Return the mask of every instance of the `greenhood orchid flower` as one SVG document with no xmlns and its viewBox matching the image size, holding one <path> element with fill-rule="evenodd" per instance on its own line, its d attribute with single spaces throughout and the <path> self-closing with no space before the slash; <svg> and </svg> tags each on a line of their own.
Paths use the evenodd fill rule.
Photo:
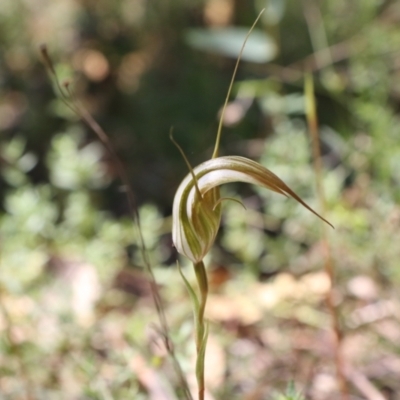
<svg viewBox="0 0 400 400">
<path fill-rule="evenodd" d="M 214 242 L 219 228 L 221 217 L 221 198 L 219 192 L 219 186 L 225 183 L 234 182 L 242 182 L 255 184 L 294 199 L 320 218 L 330 224 L 309 206 L 277 176 L 266 168 L 252 160 L 238 156 L 226 156 L 211 159 L 199 165 L 189 174 L 183 180 L 176 193 L 173 206 L 173 223 L 172 232 L 174 244 L 178 252 L 184 255 L 196 264 L 203 260 Z"/>
<path fill-rule="evenodd" d="M 172 235 L 174 244 L 178 252 L 192 261 L 198 285 L 198 295 L 194 290 L 179 268 L 182 277 L 193 303 L 197 353 L 196 366 L 196 376 L 198 384 L 198 400 L 204 400 L 205 387 L 204 378 L 204 364 L 208 330 L 208 325 L 205 320 L 204 316 L 208 293 L 208 283 L 206 269 L 203 261 L 214 242 L 221 222 L 221 202 L 225 199 L 220 196 L 219 186 L 225 183 L 234 182 L 244 182 L 258 185 L 283 195 L 293 198 L 324 221 L 331 225 L 309 206 L 275 174 L 255 161 L 239 156 L 229 156 L 219 157 L 218 153 L 224 115 L 227 105 L 240 59 L 247 39 L 264 10 L 262 10 L 247 34 L 237 60 L 220 119 L 214 151 L 211 159 L 192 169 L 183 151 L 173 138 L 171 133 L 171 139 L 181 153 L 191 172 L 184 178 L 175 195 L 173 207 Z"/>
<path fill-rule="evenodd" d="M 221 222 L 221 202 L 225 199 L 220 197 L 219 186 L 225 183 L 234 182 L 242 182 L 256 184 L 296 200 L 305 207 L 324 221 L 330 224 L 309 206 L 277 176 L 266 168 L 254 161 L 240 156 L 225 156 L 223 157 L 216 157 L 206 161 L 193 169 L 190 166 L 190 173 L 184 178 L 175 195 L 173 207 L 173 224 L 172 229 L 173 241 L 178 252 L 190 259 L 193 263 L 200 294 L 200 299 L 179 269 L 193 302 L 195 314 L 197 358 L 196 365 L 196 373 L 199 389 L 199 400 L 204 400 L 204 362 L 208 331 L 204 318 L 204 314 L 208 293 L 208 286 L 207 275 L 203 260 L 215 240 Z"/>
</svg>

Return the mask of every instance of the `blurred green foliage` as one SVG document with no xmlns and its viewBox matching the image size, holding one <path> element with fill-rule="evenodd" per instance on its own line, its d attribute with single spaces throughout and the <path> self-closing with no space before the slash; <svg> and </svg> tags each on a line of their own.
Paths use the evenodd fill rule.
<svg viewBox="0 0 400 400">
<path fill-rule="evenodd" d="M 315 78 L 329 220 L 336 226 L 329 236 L 337 266 L 335 291 L 345 333 L 352 338 L 364 329 L 365 350 L 353 360 L 377 386 L 400 392 L 390 367 L 382 377 L 371 367 L 386 358 L 398 356 L 398 316 L 389 310 L 398 305 L 400 244 L 399 44 L 400 4 L 389 0 L 264 1 L 224 0 L 168 1 L 120 0 L 113 2 L 102 0 L 1 0 L 0 5 L 0 299 L 0 399 L 98 399 L 149 398 L 150 389 L 143 380 L 139 360 L 144 360 L 160 381 L 164 393 L 180 392 L 156 328 L 148 281 L 143 271 L 136 229 L 129 218 L 127 204 L 111 159 L 92 133 L 57 99 L 39 57 L 38 45 L 46 41 L 61 79 L 72 79 L 77 97 L 106 130 L 129 175 L 139 206 L 144 238 L 166 303 L 171 332 L 183 370 L 190 372 L 191 360 L 189 307 L 178 275 L 173 268 L 176 257 L 170 238 L 170 213 L 173 194 L 188 169 L 167 136 L 171 127 L 193 165 L 210 157 L 220 109 L 223 102 L 243 33 L 264 5 L 267 9 L 243 59 L 226 118 L 222 153 L 244 155 L 259 160 L 317 209 L 310 142 L 304 116 L 303 71 L 312 72 Z M 242 197 L 246 210 L 234 202 L 224 202 L 223 226 L 210 262 L 216 277 L 219 268 L 230 270 L 234 280 L 215 289 L 216 295 L 247 297 L 272 282 L 277 290 L 283 270 L 298 279 L 320 270 L 323 263 L 318 220 L 294 203 L 268 191 L 236 185 L 224 188 L 226 197 Z M 325 366 L 333 364 L 323 351 L 296 349 L 298 374 L 293 374 L 290 345 L 276 338 L 301 327 L 318 342 L 315 327 L 329 329 L 326 311 L 319 295 L 297 297 L 271 295 L 269 285 L 264 307 L 245 304 L 248 319 L 236 315 L 228 321 L 217 315 L 210 329 L 226 355 L 225 380 L 213 390 L 223 399 L 242 398 L 261 386 L 283 391 L 294 376 L 305 389 L 306 398 L 323 399 L 317 381 L 332 373 Z M 389 304 L 378 311 L 392 324 L 387 336 L 365 316 L 365 307 L 382 304 Z M 360 277 L 373 282 L 377 294 L 360 295 Z M 315 377 L 302 375 L 302 362 L 314 365 Z M 290 390 L 279 398 L 298 398 Z M 244 365 L 259 365 L 249 372 Z M 264 348 L 253 350 L 260 341 Z"/>
<path fill-rule="evenodd" d="M 274 400 L 305 400 L 303 396 L 299 393 L 296 390 L 292 382 L 288 386 L 288 387 L 285 392 L 286 393 L 278 394 L 274 397 Z"/>
</svg>

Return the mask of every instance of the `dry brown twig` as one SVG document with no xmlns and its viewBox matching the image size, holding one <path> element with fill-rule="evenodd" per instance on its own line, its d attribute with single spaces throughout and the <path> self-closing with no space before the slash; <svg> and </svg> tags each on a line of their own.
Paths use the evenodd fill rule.
<svg viewBox="0 0 400 400">
<path fill-rule="evenodd" d="M 136 203 L 134 194 L 124 167 L 107 134 L 87 110 L 81 105 L 73 92 L 69 81 L 60 83 L 53 63 L 45 44 L 40 47 L 43 62 L 47 69 L 52 80 L 55 84 L 59 92 L 60 97 L 64 104 L 80 118 L 96 135 L 108 152 L 111 158 L 126 195 L 129 209 L 139 240 L 139 245 L 144 265 L 150 279 L 151 292 L 159 320 L 161 329 L 161 336 L 172 362 L 173 366 L 186 399 L 192 400 L 191 392 L 185 377 L 176 357 L 174 347 L 169 335 L 169 327 L 166 318 L 162 301 L 147 250 L 142 232 L 139 212 Z"/>
<path fill-rule="evenodd" d="M 326 298 L 327 307 L 331 316 L 332 328 L 335 339 L 334 349 L 335 353 L 335 359 L 337 378 L 343 400 L 348 400 L 348 391 L 346 379 L 344 371 L 344 363 L 341 348 L 342 338 L 342 334 L 339 321 L 339 312 L 335 303 L 334 293 L 335 279 L 335 268 L 328 236 L 328 233 L 325 224 L 322 227 L 322 241 L 324 252 L 324 269 L 330 281 L 330 288 L 327 293 Z M 321 151 L 319 143 L 318 124 L 316 109 L 312 76 L 308 75 L 305 82 L 306 114 L 312 145 L 313 158 L 317 191 L 317 196 L 319 200 L 321 213 L 325 218 L 327 210 L 325 194 L 322 182 L 322 173 L 323 169 Z"/>
</svg>

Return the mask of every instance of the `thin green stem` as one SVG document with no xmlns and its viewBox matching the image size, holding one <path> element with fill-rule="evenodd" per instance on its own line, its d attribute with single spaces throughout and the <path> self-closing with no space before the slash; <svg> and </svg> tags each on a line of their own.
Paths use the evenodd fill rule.
<svg viewBox="0 0 400 400">
<path fill-rule="evenodd" d="M 208 281 L 205 267 L 203 261 L 194 264 L 195 272 L 200 292 L 200 299 L 197 317 L 198 325 L 197 348 L 199 352 L 204 336 L 204 315 L 208 293 Z"/>
<path fill-rule="evenodd" d="M 236 75 L 241 58 L 247 41 L 250 35 L 265 9 L 262 9 L 250 29 L 246 36 L 238 56 L 232 76 L 225 101 L 222 110 L 220 118 L 219 123 L 215 145 L 213 153 L 212 158 L 218 157 L 219 148 L 220 140 L 222 132 L 222 127 L 225 113 L 231 93 Z"/>
<path fill-rule="evenodd" d="M 335 353 L 336 373 L 341 393 L 342 400 L 348 400 L 349 396 L 346 378 L 344 361 L 342 351 L 343 335 L 339 318 L 339 311 L 334 301 L 335 275 L 335 266 L 333 258 L 327 230 L 325 224 L 322 224 L 322 242 L 324 250 L 325 261 L 324 266 L 325 271 L 330 281 L 330 289 L 326 296 L 326 301 L 331 317 L 332 328 L 335 338 Z M 305 79 L 306 116 L 312 143 L 312 148 L 317 191 L 322 216 L 325 217 L 327 207 L 325 193 L 322 183 L 322 177 L 323 169 L 321 151 L 319 143 L 319 136 L 318 121 L 314 88 L 314 83 L 312 75 L 306 74 Z"/>
<path fill-rule="evenodd" d="M 205 385 L 204 380 L 205 354 L 208 331 L 204 318 L 204 314 L 208 295 L 208 281 L 205 266 L 202 260 L 198 263 L 194 264 L 195 273 L 200 293 L 199 306 L 197 310 L 197 315 L 195 315 L 196 325 L 196 347 L 197 351 L 196 372 L 196 376 L 198 384 L 198 394 L 199 400 L 204 400 Z"/>
</svg>

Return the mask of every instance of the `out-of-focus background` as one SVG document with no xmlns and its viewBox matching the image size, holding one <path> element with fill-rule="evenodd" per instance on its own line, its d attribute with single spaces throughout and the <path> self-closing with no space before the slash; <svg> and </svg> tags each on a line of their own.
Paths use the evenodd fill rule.
<svg viewBox="0 0 400 400">
<path fill-rule="evenodd" d="M 400 399 L 400 115 L 400 1 L 388 0 L 0 0 L 0 399 L 177 399 L 183 396 L 163 343 L 148 281 L 140 254 L 138 240 L 112 159 L 91 131 L 57 97 L 40 58 L 39 45 L 46 42 L 60 80 L 71 79 L 77 97 L 109 135 L 130 179 L 139 209 L 144 237 L 163 301 L 177 358 L 190 386 L 193 382 L 194 346 L 190 302 L 175 265 L 177 257 L 171 242 L 171 206 L 175 190 L 188 171 L 184 161 L 168 137 L 171 128 L 193 166 L 211 156 L 220 112 L 243 39 L 262 7 L 266 8 L 245 49 L 224 122 L 221 155 L 238 154 L 257 160 L 276 173 L 312 206 L 318 209 L 310 141 L 304 116 L 304 72 L 312 73 L 315 82 L 329 219 L 336 228 L 328 233 L 335 267 L 334 304 L 339 314 L 350 399 Z M 275 399 L 291 385 L 308 399 L 340 399 L 335 371 L 331 319 L 324 301 L 330 282 L 323 268 L 324 260 L 320 221 L 293 201 L 267 191 L 244 185 L 227 185 L 223 196 L 241 198 L 247 210 L 235 202 L 224 202 L 223 226 L 208 261 L 211 291 L 207 312 L 210 323 L 207 378 L 210 399 Z M 183 268 L 191 280 L 190 268 Z"/>
</svg>

